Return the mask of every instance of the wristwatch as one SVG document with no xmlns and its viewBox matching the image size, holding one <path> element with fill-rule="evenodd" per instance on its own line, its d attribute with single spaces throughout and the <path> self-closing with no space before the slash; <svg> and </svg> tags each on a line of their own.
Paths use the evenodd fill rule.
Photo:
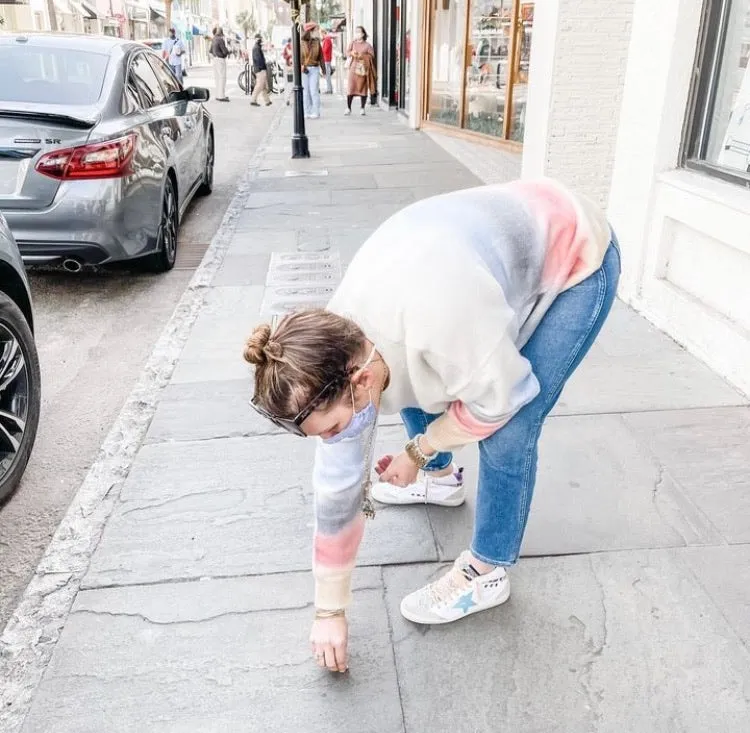
<svg viewBox="0 0 750 733">
<path fill-rule="evenodd" d="M 437 451 L 429 455 L 425 454 L 419 446 L 419 440 L 423 435 L 419 434 L 406 443 L 405 447 L 405 451 L 411 460 L 416 464 L 419 469 L 424 469 L 427 464 L 437 455 Z"/>
</svg>

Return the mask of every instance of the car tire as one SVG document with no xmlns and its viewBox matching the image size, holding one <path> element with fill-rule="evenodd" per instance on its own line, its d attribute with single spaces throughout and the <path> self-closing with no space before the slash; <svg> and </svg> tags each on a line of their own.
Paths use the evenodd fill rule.
<svg viewBox="0 0 750 733">
<path fill-rule="evenodd" d="M 213 130 L 210 130 L 208 137 L 204 170 L 202 182 L 197 192 L 201 196 L 206 196 L 211 194 L 213 190 L 215 159 L 215 151 Z"/>
<path fill-rule="evenodd" d="M 29 326 L 20 309 L 8 296 L 0 291 L 0 504 L 8 499 L 18 486 L 26 468 L 35 442 L 40 415 L 41 395 L 41 379 L 39 361 L 35 343 Z"/>
<path fill-rule="evenodd" d="M 177 202 L 175 188 L 171 177 L 167 176 L 165 184 L 164 195 L 162 203 L 161 215 L 157 237 L 157 251 L 145 259 L 146 268 L 152 272 L 163 273 L 173 269 L 176 259 L 178 224 Z"/>
</svg>

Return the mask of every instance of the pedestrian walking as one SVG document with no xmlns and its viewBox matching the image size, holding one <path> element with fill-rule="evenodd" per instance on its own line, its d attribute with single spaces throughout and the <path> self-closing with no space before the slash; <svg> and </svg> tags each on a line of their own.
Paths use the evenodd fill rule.
<svg viewBox="0 0 750 733">
<path fill-rule="evenodd" d="M 391 505 L 426 504 L 454 507 L 465 502 L 464 475 L 453 463 L 453 450 L 478 442 L 480 455 L 473 540 L 446 574 L 403 598 L 400 609 L 406 619 L 421 624 L 444 624 L 504 603 L 511 593 L 506 568 L 518 560 L 535 483 L 538 442 L 542 425 L 605 322 L 615 297 L 620 270 L 619 247 L 603 212 L 592 202 L 549 179 L 467 189 L 427 199 L 407 207 L 380 226 L 358 251 L 326 309 L 304 310 L 283 317 L 274 331 L 266 324 L 257 327 L 245 345 L 244 358 L 255 366 L 253 408 L 280 428 L 299 436 L 318 436 L 312 478 L 315 518 L 313 562 L 316 612 L 310 639 L 317 664 L 333 670 L 346 670 L 348 629 L 345 612 L 351 600 L 350 579 L 372 498 Z M 380 482 L 369 485 L 378 413 L 400 412 L 409 437 L 401 453 L 380 457 L 375 467 Z"/>
<path fill-rule="evenodd" d="M 333 94 L 332 77 L 332 73 L 333 69 L 332 65 L 333 55 L 333 41 L 330 33 L 324 32 L 321 45 L 325 68 L 326 86 L 326 94 Z"/>
<path fill-rule="evenodd" d="M 261 34 L 257 34 L 255 38 L 255 43 L 252 50 L 252 61 L 253 71 L 255 75 L 255 84 L 251 98 L 251 106 L 260 106 L 257 100 L 260 96 L 264 101 L 265 106 L 269 106 L 272 104 L 269 97 L 268 90 L 268 81 L 267 77 L 268 69 L 266 60 L 262 45 L 263 42 Z"/>
<path fill-rule="evenodd" d="M 229 102 L 226 92 L 227 62 L 230 52 L 226 44 L 223 29 L 217 26 L 214 30 L 210 50 L 213 57 L 212 61 L 214 76 L 214 83 L 216 90 L 216 100 L 222 102 Z"/>
<path fill-rule="evenodd" d="M 351 42 L 347 50 L 348 80 L 347 105 L 346 115 L 350 115 L 353 100 L 355 96 L 360 97 L 361 103 L 360 114 L 364 117 L 367 98 L 371 91 L 376 89 L 376 73 L 373 47 L 367 41 L 368 35 L 364 27 L 358 25 L 355 31 L 355 40 Z"/>
<path fill-rule="evenodd" d="M 326 74 L 326 69 L 322 51 L 318 24 L 311 22 L 305 25 L 301 44 L 302 64 L 303 102 L 305 117 L 316 120 L 320 115 L 320 76 Z"/>
<path fill-rule="evenodd" d="M 182 84 L 184 73 L 184 67 L 183 63 L 185 52 L 185 47 L 183 41 L 177 37 L 175 28 L 171 28 L 169 32 L 169 36 L 164 45 L 164 50 L 169 65 L 178 81 Z"/>
</svg>

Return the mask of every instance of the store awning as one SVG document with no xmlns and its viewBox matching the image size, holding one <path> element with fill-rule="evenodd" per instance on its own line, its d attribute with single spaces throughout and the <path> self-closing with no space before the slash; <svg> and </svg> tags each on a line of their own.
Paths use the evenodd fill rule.
<svg viewBox="0 0 750 733">
<path fill-rule="evenodd" d="M 163 2 L 157 2 L 153 1 L 148 3 L 152 14 L 158 18 L 166 19 L 166 11 L 165 6 Z"/>
<path fill-rule="evenodd" d="M 93 19 L 98 19 L 98 14 L 94 7 L 90 5 L 82 0 L 78 0 L 80 1 L 72 3 L 81 10 L 80 11 L 84 18 Z"/>
</svg>

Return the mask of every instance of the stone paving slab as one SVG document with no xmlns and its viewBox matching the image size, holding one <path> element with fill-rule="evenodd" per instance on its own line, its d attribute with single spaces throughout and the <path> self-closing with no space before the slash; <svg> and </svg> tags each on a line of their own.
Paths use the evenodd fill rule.
<svg viewBox="0 0 750 733">
<path fill-rule="evenodd" d="M 213 280 L 213 285 L 217 287 L 228 286 L 253 286 L 264 285 L 270 260 L 270 254 L 240 254 L 228 253 Z"/>
<path fill-rule="evenodd" d="M 630 549 L 700 545 L 722 541 L 716 529 L 694 505 L 671 476 L 636 438 L 618 415 L 551 418 L 544 428 L 540 445 L 537 481 L 522 550 L 524 556 L 555 555 Z M 454 559 L 470 543 L 478 472 L 478 452 L 475 447 L 463 450 L 456 461 L 463 466 L 470 491 L 467 505 L 456 510 L 429 506 L 428 511 L 442 559 Z"/>
<path fill-rule="evenodd" d="M 145 445 L 130 473 L 92 561 L 83 585 L 90 587 L 117 584 L 149 583 L 168 580 L 310 569 L 313 513 L 310 479 L 315 443 L 291 435 Z M 437 552 L 426 511 L 405 512 L 389 507 L 368 524 L 359 556 L 360 565 L 438 560 Z M 388 429 L 378 451 L 391 452 L 404 441 L 389 441 Z"/>
<path fill-rule="evenodd" d="M 694 503 L 716 527 L 727 543 L 750 543 L 750 419 L 750 407 L 738 407 L 625 415 L 623 420 L 644 445 L 649 447 L 663 465 L 665 470 L 677 480 Z"/>
<path fill-rule="evenodd" d="M 359 204 L 331 206 L 307 205 L 296 206 L 292 201 L 285 205 L 271 206 L 260 209 L 246 209 L 241 216 L 245 225 L 253 224 L 255 229 L 259 231 L 283 228 L 296 228 L 302 232 L 320 227 L 327 229 L 342 229 L 369 226 L 375 228 L 399 210 L 401 206 L 394 203 L 372 203 L 365 206 Z"/>
<path fill-rule="evenodd" d="M 220 438 L 272 434 L 283 434 L 282 430 L 260 416 L 248 406 L 248 402 L 253 392 L 253 381 L 249 378 L 218 382 L 204 382 L 171 384 L 165 388 L 145 440 L 150 443 L 161 442 L 199 441 Z M 402 425 L 400 415 L 379 415 L 379 424 L 385 426 Z M 401 434 L 392 434 L 388 438 L 397 442 Z M 195 420 L 197 414 L 201 419 Z"/>
<path fill-rule="evenodd" d="M 580 414 L 604 412 L 632 412 L 747 404 L 747 400 L 705 365 L 667 336 L 622 303 L 617 302 L 595 344 L 565 388 L 554 414 Z"/>
<path fill-rule="evenodd" d="M 525 560 L 511 572 L 512 594 L 510 601 L 498 608 L 447 626 L 422 627 L 405 621 L 397 611 L 402 597 L 437 576 L 440 566 L 405 566 L 383 570 L 407 732 L 448 731 L 543 733 L 707 733 L 744 733 L 750 729 L 750 656 L 691 571 L 690 562 L 681 551 L 643 551 Z"/>
<path fill-rule="evenodd" d="M 740 639 L 744 642 L 745 646 L 750 650 L 750 585 L 747 581 L 748 568 L 750 568 L 750 544 L 740 545 L 688 549 L 685 554 L 685 558 L 704 589 L 710 596 Z"/>
<path fill-rule="evenodd" d="M 325 176 L 293 177 L 280 176 L 275 170 L 260 175 L 251 185 L 252 193 L 267 191 L 286 191 L 293 192 L 324 188 L 341 190 L 345 188 L 356 189 L 372 189 L 377 187 L 374 176 L 370 174 L 350 173 L 331 173 Z M 319 167 L 322 171 L 325 166 Z"/>
<path fill-rule="evenodd" d="M 146 443 L 197 441 L 230 437 L 244 437 L 274 433 L 282 434 L 281 430 L 257 414 L 248 404 L 253 392 L 253 381 L 249 378 L 237 380 L 171 384 L 165 388 L 146 437 Z"/>
<path fill-rule="evenodd" d="M 351 614 L 351 673 L 333 676 L 312 664 L 307 639 L 312 615 L 310 575 L 306 573 L 85 591 L 78 595 L 22 733 L 265 733 L 272 730 L 281 733 L 403 733 L 403 726 L 380 569 L 360 569 L 355 575 L 355 612 Z"/>
<path fill-rule="evenodd" d="M 260 320 L 259 314 L 264 290 L 263 285 L 242 287 L 215 287 L 208 290 L 204 309 L 198 317 L 184 348 L 172 378 L 172 383 L 191 382 L 220 381 L 247 378 L 249 366 L 242 360 L 242 349 L 246 339 Z"/>
</svg>

